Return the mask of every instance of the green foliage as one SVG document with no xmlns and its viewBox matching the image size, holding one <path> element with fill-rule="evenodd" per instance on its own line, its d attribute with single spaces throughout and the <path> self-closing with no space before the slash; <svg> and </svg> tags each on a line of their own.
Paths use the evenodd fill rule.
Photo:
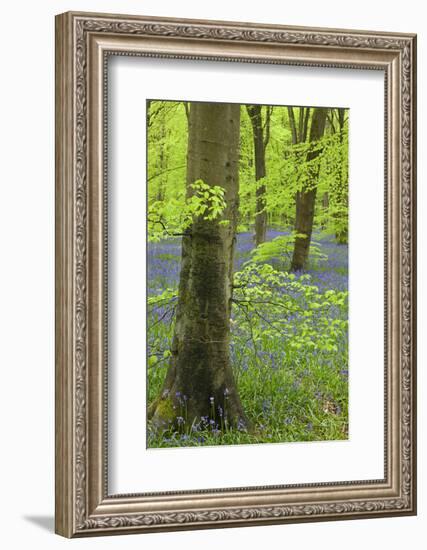
<svg viewBox="0 0 427 550">
<path fill-rule="evenodd" d="M 284 348 L 291 350 L 309 349 L 318 352 L 330 352 L 334 353 L 338 352 L 337 333 L 341 333 L 346 337 L 347 323 L 348 293 L 332 290 L 321 293 L 317 286 L 308 284 L 311 275 L 306 274 L 301 276 L 276 270 L 269 264 L 248 263 L 234 278 L 235 290 L 233 301 L 238 307 L 235 320 L 241 330 L 250 334 L 254 348 L 262 347 L 263 341 L 280 336 L 283 340 Z"/>
<path fill-rule="evenodd" d="M 198 180 L 190 186 L 193 191 L 193 193 L 189 199 L 187 199 L 188 217 L 191 221 L 195 217 L 201 217 L 207 220 L 213 220 L 221 216 L 226 207 L 226 202 L 224 196 L 225 190 L 220 186 L 213 186 L 206 183 L 201 180 Z"/>
<path fill-rule="evenodd" d="M 293 225 L 295 213 L 295 199 L 296 193 L 317 187 L 317 197 L 315 213 L 315 226 L 326 230 L 331 234 L 347 235 L 348 215 L 348 120 L 340 130 L 336 121 L 336 109 L 330 109 L 331 117 L 336 123 L 328 123 L 324 137 L 315 143 L 305 142 L 293 144 L 287 107 L 275 107 L 271 114 L 269 143 L 266 149 L 266 177 L 256 183 L 254 170 L 252 137 L 250 123 L 247 115 L 242 116 L 241 127 L 240 203 L 241 219 L 247 224 L 253 223 L 256 212 L 255 196 L 257 187 L 262 184 L 266 186 L 266 208 L 270 224 L 284 226 Z M 307 161 L 307 155 L 316 151 L 320 153 L 313 161 Z M 264 118 L 266 108 L 263 108 Z"/>
<path fill-rule="evenodd" d="M 223 213 L 226 207 L 226 202 L 224 196 L 224 190 L 221 186 L 210 185 L 200 180 L 198 180 L 189 186 L 192 191 L 191 195 L 183 199 L 179 197 L 166 201 L 155 201 L 150 204 L 147 217 L 148 221 L 148 236 L 150 241 L 154 242 L 158 242 L 169 237 L 180 235 L 190 228 L 195 218 L 201 217 L 206 220 L 214 220 L 220 217 Z M 228 220 L 223 220 L 219 223 L 226 224 Z"/>
<path fill-rule="evenodd" d="M 346 240 L 348 221 L 348 118 L 341 129 L 337 121 L 337 109 L 330 109 L 330 117 L 324 137 L 319 141 L 293 144 L 287 107 L 276 106 L 270 113 L 270 128 L 268 145 L 266 149 L 266 177 L 256 181 L 253 154 L 253 134 L 251 124 L 246 108 L 242 105 L 239 178 L 240 182 L 240 223 L 246 227 L 253 225 L 256 213 L 256 191 L 261 184 L 266 186 L 266 209 L 270 225 L 292 226 L 294 222 L 296 193 L 317 186 L 317 196 L 315 214 L 315 226 L 342 239 Z M 191 208 L 186 197 L 186 178 L 187 124 L 186 107 L 184 102 L 150 101 L 148 111 L 148 176 L 149 238 L 156 241 L 184 231 L 188 227 Z M 313 161 L 307 161 L 307 155 L 315 151 L 321 152 Z M 267 107 L 262 107 L 262 121 L 266 120 Z M 194 199 L 193 208 L 204 208 Z M 211 216 L 219 205 L 212 204 Z M 312 174 L 319 174 L 315 179 Z"/>
<path fill-rule="evenodd" d="M 178 292 L 176 288 L 167 288 L 161 293 L 157 295 L 152 295 L 147 298 L 147 303 L 149 310 L 159 307 L 176 300 L 178 296 Z"/>
<path fill-rule="evenodd" d="M 270 262 L 285 269 L 289 268 L 296 238 L 303 239 L 307 239 L 306 235 L 293 231 L 288 235 L 281 235 L 259 245 L 252 251 L 252 261 L 256 263 Z M 320 243 L 310 240 L 309 261 L 311 266 L 316 267 L 322 262 L 326 262 L 328 258 L 321 250 Z"/>
</svg>

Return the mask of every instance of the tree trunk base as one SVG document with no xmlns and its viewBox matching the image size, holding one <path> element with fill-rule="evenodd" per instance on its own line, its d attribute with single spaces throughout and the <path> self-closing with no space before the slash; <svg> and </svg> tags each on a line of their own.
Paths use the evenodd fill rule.
<svg viewBox="0 0 427 550">
<path fill-rule="evenodd" d="M 211 391 L 209 397 L 203 400 L 188 397 L 184 391 L 177 390 L 178 385 L 172 385 L 170 390 L 164 389 L 162 393 L 148 408 L 147 414 L 152 428 L 157 431 L 171 431 L 196 432 L 206 429 L 224 431 L 235 429 L 242 431 L 251 432 L 252 427 L 245 415 L 236 389 L 231 390 L 223 384 L 217 391 Z"/>
</svg>

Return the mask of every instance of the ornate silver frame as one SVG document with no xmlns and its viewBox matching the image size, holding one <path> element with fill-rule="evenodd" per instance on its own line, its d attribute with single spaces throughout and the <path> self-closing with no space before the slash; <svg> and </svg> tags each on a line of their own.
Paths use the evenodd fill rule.
<svg viewBox="0 0 427 550">
<path fill-rule="evenodd" d="M 312 521 L 416 514 L 416 371 L 416 339 L 415 326 L 416 304 L 415 132 L 416 104 L 416 35 L 277 26 L 69 12 L 56 17 L 56 512 L 56 532 L 65 537 Z M 385 479 L 288 486 L 123 495 L 109 495 L 107 486 L 106 419 L 106 333 L 104 272 L 106 259 L 105 243 L 106 61 L 107 55 L 132 55 L 258 63 L 281 63 L 308 66 L 362 68 L 385 71 L 386 170 L 386 366 Z"/>
</svg>

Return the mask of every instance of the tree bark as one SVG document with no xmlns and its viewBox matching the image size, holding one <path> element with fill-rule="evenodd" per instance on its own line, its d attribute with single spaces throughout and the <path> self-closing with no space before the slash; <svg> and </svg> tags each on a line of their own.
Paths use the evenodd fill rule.
<svg viewBox="0 0 427 550">
<path fill-rule="evenodd" d="M 255 171 L 255 180 L 258 181 L 266 177 L 265 151 L 268 139 L 264 140 L 264 135 L 262 121 L 262 105 L 247 105 L 247 111 L 252 124 L 254 145 Z M 255 236 L 255 242 L 256 246 L 266 241 L 267 220 L 266 203 L 265 195 L 266 193 L 265 183 L 257 185 L 256 194 Z"/>
<path fill-rule="evenodd" d="M 288 112 L 289 124 L 291 129 L 292 137 L 292 144 L 295 145 L 299 143 L 304 143 L 307 139 L 308 127 L 310 112 L 310 108 L 301 107 L 299 108 L 298 127 L 298 131 L 296 124 L 296 119 L 293 107 L 287 107 Z M 297 191 L 295 195 L 295 206 L 296 204 L 295 220 L 299 219 L 300 215 L 300 206 L 301 202 L 300 197 L 301 192 Z"/>
<path fill-rule="evenodd" d="M 291 265 L 291 271 L 297 271 L 305 269 L 307 264 L 313 226 L 314 215 L 317 186 L 317 181 L 319 173 L 319 166 L 314 168 L 310 166 L 310 177 L 308 182 L 301 191 L 297 193 L 296 216 L 295 230 L 297 234 L 303 234 L 305 238 L 296 238 Z M 313 143 L 321 139 L 324 133 L 327 113 L 327 109 L 323 108 L 315 108 L 313 112 L 309 141 Z M 308 152 L 306 161 L 309 163 L 313 162 L 319 155 L 321 151 L 316 150 Z"/>
<path fill-rule="evenodd" d="M 240 106 L 235 104 L 192 103 L 189 112 L 189 132 L 187 162 L 187 197 L 192 195 L 191 184 L 200 179 L 211 186 L 218 185 L 225 189 L 226 208 L 221 217 L 210 221 L 201 216 L 194 218 L 187 236 L 183 236 L 181 268 L 174 334 L 171 350 L 171 360 L 161 393 L 148 412 L 154 426 L 162 428 L 184 421 L 190 426 L 204 417 L 217 421 L 221 412 L 228 426 L 248 426 L 235 383 L 230 360 L 230 325 L 234 250 L 238 211 L 238 177 L 240 122 Z M 226 224 L 219 223 L 226 220 Z"/>
</svg>

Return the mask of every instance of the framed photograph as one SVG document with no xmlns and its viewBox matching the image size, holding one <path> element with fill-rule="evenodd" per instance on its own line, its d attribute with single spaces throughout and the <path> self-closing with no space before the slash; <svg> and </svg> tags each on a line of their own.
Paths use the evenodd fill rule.
<svg viewBox="0 0 427 550">
<path fill-rule="evenodd" d="M 56 17 L 56 533 L 68 537 L 406 515 L 416 514 L 416 336 L 415 129 L 416 107 L 416 36 L 409 34 L 325 29 L 69 12 Z"/>
</svg>

